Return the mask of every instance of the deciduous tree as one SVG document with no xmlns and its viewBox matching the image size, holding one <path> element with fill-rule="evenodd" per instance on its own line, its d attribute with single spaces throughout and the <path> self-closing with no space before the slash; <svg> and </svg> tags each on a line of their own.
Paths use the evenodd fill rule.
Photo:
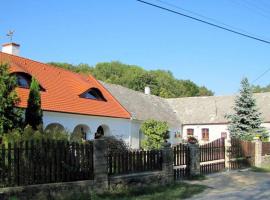
<svg viewBox="0 0 270 200">
<path fill-rule="evenodd" d="M 169 138 L 169 134 L 168 130 L 169 128 L 167 122 L 163 122 L 155 120 L 148 120 L 144 122 L 141 127 L 141 130 L 145 137 L 142 142 L 142 146 L 143 148 L 148 150 L 155 149 L 160 149 L 165 141 L 165 140 Z"/>
<path fill-rule="evenodd" d="M 176 79 L 170 71 L 162 70 L 152 70 L 148 71 L 138 66 L 134 65 L 128 65 L 120 62 L 115 61 L 111 62 L 98 63 L 94 68 L 86 64 L 73 65 L 65 63 L 50 63 L 50 64 L 73 71 L 79 73 L 88 74 L 92 74 L 99 80 L 109 83 L 117 84 L 134 90 L 143 92 L 145 86 L 150 86 L 152 94 L 163 97 L 167 98 L 171 98 L 191 96 L 212 96 L 213 92 L 205 87 L 201 87 L 197 85 L 193 82 L 189 80 L 180 80 Z"/>
<path fill-rule="evenodd" d="M 19 98 L 17 94 L 15 89 L 17 85 L 17 81 L 15 76 L 11 75 L 9 72 L 9 68 L 8 64 L 6 64 L 0 63 L 0 134 L 6 133 L 11 130 L 14 129 L 21 128 L 22 122 L 22 111 L 18 108 L 16 108 L 16 106 L 19 102 Z"/>
</svg>

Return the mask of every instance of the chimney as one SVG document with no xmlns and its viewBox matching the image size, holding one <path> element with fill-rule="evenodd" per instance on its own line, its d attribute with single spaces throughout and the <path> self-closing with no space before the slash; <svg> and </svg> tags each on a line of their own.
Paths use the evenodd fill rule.
<svg viewBox="0 0 270 200">
<path fill-rule="evenodd" d="M 12 42 L 11 43 L 3 44 L 2 47 L 2 52 L 5 53 L 6 53 L 14 55 L 19 56 L 19 51 L 20 45 Z"/>
<path fill-rule="evenodd" d="M 146 86 L 145 89 L 145 93 L 146 95 L 150 95 L 151 94 L 151 90 L 149 86 Z"/>
</svg>

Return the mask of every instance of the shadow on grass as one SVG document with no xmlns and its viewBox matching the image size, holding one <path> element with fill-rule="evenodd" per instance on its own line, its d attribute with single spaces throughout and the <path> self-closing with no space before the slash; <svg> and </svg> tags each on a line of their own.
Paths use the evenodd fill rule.
<svg viewBox="0 0 270 200">
<path fill-rule="evenodd" d="M 266 173 L 270 173 L 270 167 L 269 166 L 267 167 L 260 167 L 262 168 L 257 167 L 253 167 L 252 166 L 251 171 L 255 172 Z"/>
<path fill-rule="evenodd" d="M 197 176 L 192 176 L 188 177 L 187 181 L 188 180 L 193 181 L 198 181 L 205 180 L 208 178 L 204 175 L 195 175 Z"/>
<path fill-rule="evenodd" d="M 112 191 L 94 195 L 94 200 L 147 200 L 160 200 L 158 199 L 167 200 L 172 200 L 188 198 L 196 194 L 203 192 L 207 187 L 202 185 L 191 184 L 183 183 L 178 183 L 174 184 L 165 186 L 155 186 L 141 187 L 130 189 L 116 191 Z"/>
</svg>

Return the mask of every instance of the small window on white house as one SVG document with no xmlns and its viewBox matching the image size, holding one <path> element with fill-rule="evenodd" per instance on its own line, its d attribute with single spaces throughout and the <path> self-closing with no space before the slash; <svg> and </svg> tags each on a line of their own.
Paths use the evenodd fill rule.
<svg viewBox="0 0 270 200">
<path fill-rule="evenodd" d="M 84 93 L 80 95 L 80 97 L 88 99 L 98 100 L 102 101 L 106 101 L 106 100 L 100 90 L 96 88 L 92 88 L 90 89 Z"/>
<path fill-rule="evenodd" d="M 104 136 L 104 130 L 102 126 L 99 126 L 95 134 L 95 139 L 96 139 L 100 138 Z"/>
<path fill-rule="evenodd" d="M 187 128 L 187 136 L 194 136 L 194 129 L 189 128 L 188 130 Z"/>
<path fill-rule="evenodd" d="M 207 128 L 203 128 L 202 131 L 202 140 L 205 141 L 209 141 L 209 129 Z"/>
</svg>

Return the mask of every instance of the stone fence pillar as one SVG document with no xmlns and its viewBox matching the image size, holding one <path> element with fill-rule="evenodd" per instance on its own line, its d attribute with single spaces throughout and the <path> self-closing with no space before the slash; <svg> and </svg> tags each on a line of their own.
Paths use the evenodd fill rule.
<svg viewBox="0 0 270 200">
<path fill-rule="evenodd" d="M 189 174 L 191 177 L 200 175 L 200 151 L 199 144 L 193 144 L 189 143 L 188 145 L 189 151 L 188 163 L 187 167 L 189 171 Z"/>
<path fill-rule="evenodd" d="M 231 140 L 229 139 L 225 139 L 225 167 L 226 169 L 230 169 L 230 158 L 231 144 Z"/>
<path fill-rule="evenodd" d="M 107 144 L 105 140 L 101 138 L 99 139 L 95 139 L 93 145 L 94 143 L 94 175 L 95 187 L 101 189 L 107 189 L 108 187 L 108 177 L 107 158 L 107 152 L 108 152 L 107 148 Z"/>
<path fill-rule="evenodd" d="M 162 171 L 164 178 L 164 183 L 167 184 L 173 183 L 174 179 L 174 168 L 173 170 L 174 162 L 174 157 L 173 150 L 170 143 L 167 142 L 163 144 L 162 153 L 163 162 L 162 163 Z"/>
<path fill-rule="evenodd" d="M 262 163 L 262 141 L 259 139 L 255 139 L 254 144 L 255 142 L 255 151 L 254 162 L 254 166 L 257 167 L 261 167 Z"/>
</svg>

